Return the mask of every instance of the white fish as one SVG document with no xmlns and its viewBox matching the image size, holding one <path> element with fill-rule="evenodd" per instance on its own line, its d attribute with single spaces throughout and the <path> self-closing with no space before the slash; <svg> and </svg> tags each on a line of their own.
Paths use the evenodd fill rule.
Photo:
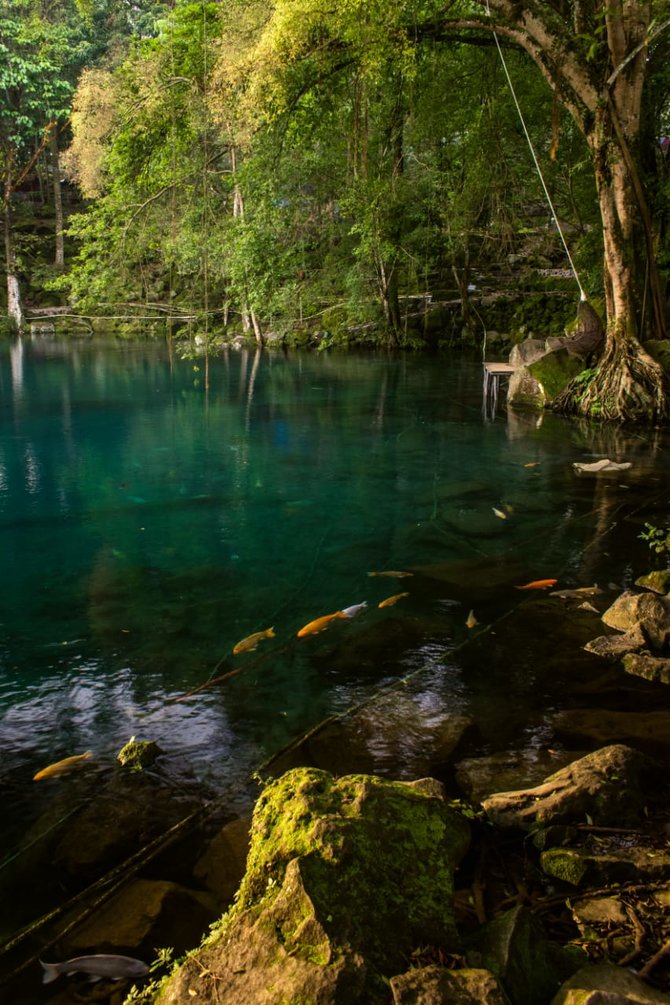
<svg viewBox="0 0 670 1005">
<path fill-rule="evenodd" d="M 495 515 L 499 518 L 503 520 L 507 520 L 507 514 L 498 509 L 494 507 L 493 506 L 493 511 Z"/>
<path fill-rule="evenodd" d="M 79 957 L 57 963 L 46 963 L 39 960 L 44 970 L 43 983 L 49 983 L 57 979 L 60 974 L 73 974 L 79 972 L 88 974 L 91 981 L 96 981 L 102 979 L 117 980 L 143 977 L 149 973 L 149 966 L 142 961 L 131 957 L 120 955 L 99 954 Z"/>
<path fill-rule="evenodd" d="M 367 601 L 342 609 L 341 613 L 348 618 L 352 618 L 368 607 Z"/>
</svg>

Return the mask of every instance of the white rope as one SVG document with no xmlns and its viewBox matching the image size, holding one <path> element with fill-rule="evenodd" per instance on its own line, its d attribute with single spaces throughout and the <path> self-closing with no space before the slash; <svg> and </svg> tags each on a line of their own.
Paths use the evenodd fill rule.
<svg viewBox="0 0 670 1005">
<path fill-rule="evenodd" d="M 562 230 L 551 198 L 535 151 L 517 97 L 497 34 L 494 30 L 494 38 L 512 97 L 539 177 L 556 227 L 560 236 L 565 252 L 580 292 L 580 299 L 586 302 L 587 296 L 581 283 Z M 486 4 L 487 15 L 491 18 L 491 13 L 488 0 Z"/>
</svg>

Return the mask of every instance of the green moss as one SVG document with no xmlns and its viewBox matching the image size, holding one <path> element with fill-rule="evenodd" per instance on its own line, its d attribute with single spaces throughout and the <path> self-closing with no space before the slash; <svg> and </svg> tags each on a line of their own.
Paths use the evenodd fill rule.
<svg viewBox="0 0 670 1005">
<path fill-rule="evenodd" d="M 127 744 L 121 749 L 117 755 L 117 761 L 123 766 L 135 771 L 141 771 L 145 767 L 150 766 L 162 752 L 160 747 L 153 741 L 136 741 L 135 737 L 131 737 Z"/>
<path fill-rule="evenodd" d="M 572 356 L 564 348 L 555 352 L 548 353 L 528 366 L 529 372 L 541 385 L 549 401 L 555 398 L 571 379 L 583 370 L 583 361 L 578 357 Z"/>
<path fill-rule="evenodd" d="M 588 870 L 588 864 L 575 850 L 563 848 L 555 848 L 543 852 L 541 856 L 541 863 L 543 871 L 553 877 L 575 886 L 580 886 Z"/>
<path fill-rule="evenodd" d="M 458 941 L 451 906 L 453 891 L 453 868 L 467 848 L 469 828 L 463 817 L 444 802 L 401 783 L 387 782 L 373 776 L 357 775 L 336 779 L 326 772 L 313 769 L 294 769 L 266 787 L 257 804 L 253 819 L 246 875 L 241 886 L 235 912 L 270 903 L 284 882 L 287 865 L 297 857 L 300 861 L 300 874 L 320 922 L 335 943 L 351 945 L 379 964 L 410 946 L 417 939 L 456 947 Z M 295 918 L 295 932 L 301 921 Z"/>
</svg>

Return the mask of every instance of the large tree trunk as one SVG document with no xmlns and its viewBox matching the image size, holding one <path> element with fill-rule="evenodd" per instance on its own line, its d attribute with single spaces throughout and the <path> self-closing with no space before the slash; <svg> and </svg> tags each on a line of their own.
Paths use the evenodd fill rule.
<svg viewBox="0 0 670 1005">
<path fill-rule="evenodd" d="M 593 158 L 596 186 L 603 225 L 605 294 L 607 321 L 605 350 L 591 378 L 574 381 L 555 403 L 555 408 L 587 416 L 620 421 L 662 421 L 670 417 L 670 388 L 664 370 L 641 345 L 646 332 L 663 338 L 665 334 L 665 320 L 659 296 L 650 217 L 634 157 L 639 119 L 630 88 L 618 97 L 625 102 L 621 116 L 611 100 L 602 104 L 596 117 L 595 128 L 586 136 Z M 629 136 L 625 135 L 625 122 Z"/>
<path fill-rule="evenodd" d="M 7 291 L 7 313 L 14 328 L 20 333 L 24 327 L 24 322 L 13 237 L 12 222 L 11 197 L 12 193 L 11 184 L 6 181 L 3 198 L 4 234 L 5 264 Z"/>
</svg>

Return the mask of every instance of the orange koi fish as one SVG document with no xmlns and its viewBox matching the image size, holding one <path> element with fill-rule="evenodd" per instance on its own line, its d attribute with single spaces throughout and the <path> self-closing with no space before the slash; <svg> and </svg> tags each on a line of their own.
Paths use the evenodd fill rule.
<svg viewBox="0 0 670 1005">
<path fill-rule="evenodd" d="M 376 571 L 368 572 L 368 577 L 373 577 L 377 576 L 398 578 L 409 577 L 415 575 L 411 572 L 391 570 L 389 571 Z"/>
<path fill-rule="evenodd" d="M 335 619 L 345 619 L 349 616 L 340 610 L 334 613 L 320 617 L 310 622 L 301 628 L 297 633 L 297 637 L 303 637 L 321 632 L 327 628 L 331 621 Z"/>
<path fill-rule="evenodd" d="M 523 585 L 514 587 L 519 590 L 538 589 L 546 589 L 553 586 L 557 583 L 557 579 L 543 579 L 541 580 L 533 581 Z"/>
<path fill-rule="evenodd" d="M 465 624 L 468 629 L 472 629 L 474 627 L 479 623 L 476 618 L 474 614 L 474 610 L 471 610 L 466 620 Z"/>
<path fill-rule="evenodd" d="M 274 627 L 272 627 L 266 630 L 254 633 L 250 636 L 246 637 L 235 645 L 233 649 L 233 655 L 237 655 L 241 653 L 255 650 L 262 639 L 275 637 Z"/>
<path fill-rule="evenodd" d="M 382 608 L 388 607 L 394 605 L 398 601 L 403 598 L 409 596 L 409 592 L 403 592 L 387 598 L 379 603 L 377 607 Z"/>
<path fill-rule="evenodd" d="M 536 461 L 532 462 L 530 462 L 523 464 L 524 468 L 529 468 L 527 469 L 533 468 L 539 465 L 542 462 Z"/>
<path fill-rule="evenodd" d="M 37 781 L 59 776 L 77 768 L 83 763 L 93 757 L 93 751 L 88 751 L 81 754 L 68 757 L 52 764 L 41 770 L 33 776 L 33 781 Z"/>
</svg>

